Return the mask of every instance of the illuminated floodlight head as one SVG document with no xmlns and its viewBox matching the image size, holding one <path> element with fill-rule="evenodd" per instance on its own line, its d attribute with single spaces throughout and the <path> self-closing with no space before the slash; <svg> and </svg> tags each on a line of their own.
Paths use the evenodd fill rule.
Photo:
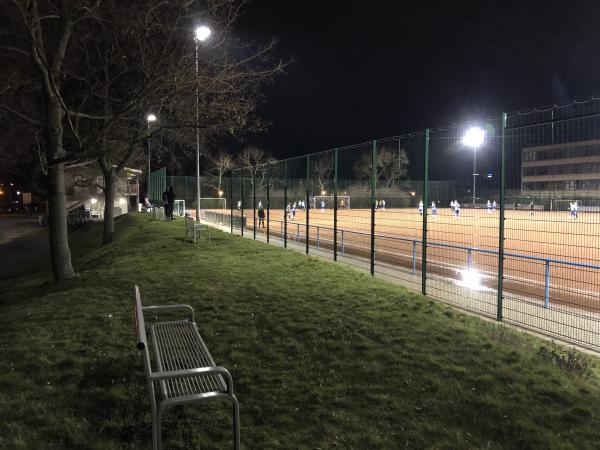
<svg viewBox="0 0 600 450">
<path fill-rule="evenodd" d="M 196 40 L 202 42 L 209 38 L 212 33 L 211 29 L 207 26 L 202 25 L 204 26 L 200 26 L 195 29 L 195 36 Z"/>
<path fill-rule="evenodd" d="M 93 205 L 97 203 L 97 199 L 95 198 L 91 198 L 91 204 Z"/>
<path fill-rule="evenodd" d="M 468 129 L 463 137 L 462 141 L 464 145 L 474 148 L 478 148 L 483 142 L 485 138 L 485 131 L 479 127 L 472 127 Z"/>
<path fill-rule="evenodd" d="M 410 194 L 410 195 L 414 197 L 416 194 L 416 192 L 415 191 L 411 191 Z"/>
<path fill-rule="evenodd" d="M 149 113 L 146 118 L 146 119 L 148 123 L 155 122 L 157 119 L 156 115 Z"/>
<path fill-rule="evenodd" d="M 219 196 L 221 196 L 225 193 L 221 190 L 219 190 L 218 193 Z"/>
<path fill-rule="evenodd" d="M 324 190 L 322 190 L 321 193 L 321 195 L 324 195 L 322 196 L 326 195 L 326 191 Z"/>
<path fill-rule="evenodd" d="M 476 269 L 472 268 L 460 270 L 461 275 L 461 279 L 458 283 L 458 285 L 472 290 L 483 290 L 484 288 L 481 284 L 482 274 L 478 273 Z"/>
<path fill-rule="evenodd" d="M 22 193 L 19 191 L 16 192 L 17 196 L 18 196 Z"/>
</svg>

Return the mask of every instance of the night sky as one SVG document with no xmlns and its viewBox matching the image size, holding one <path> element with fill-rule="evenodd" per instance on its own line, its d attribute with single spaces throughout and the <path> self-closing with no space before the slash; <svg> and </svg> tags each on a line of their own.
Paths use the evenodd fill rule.
<svg viewBox="0 0 600 450">
<path fill-rule="evenodd" d="M 299 155 L 431 127 L 584 97 L 600 93 L 600 1 L 448 1 L 442 2 L 360 1 L 306 1 L 254 0 L 248 4 L 237 28 L 240 38 L 263 40 L 273 36 L 279 39 L 278 54 L 283 58 L 294 57 L 295 61 L 277 81 L 265 90 L 265 102 L 259 113 L 273 124 L 271 129 L 262 135 L 250 138 L 250 142 L 262 146 L 278 158 Z"/>
</svg>

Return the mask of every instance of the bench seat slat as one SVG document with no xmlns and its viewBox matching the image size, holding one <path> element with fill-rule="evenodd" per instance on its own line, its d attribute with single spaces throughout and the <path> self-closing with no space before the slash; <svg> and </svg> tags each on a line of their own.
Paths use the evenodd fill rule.
<svg viewBox="0 0 600 450">
<path fill-rule="evenodd" d="M 215 365 L 214 361 L 201 337 L 198 332 L 195 324 L 188 321 L 158 323 L 151 326 L 151 332 L 158 348 L 156 356 L 163 371 L 173 371 L 191 369 L 199 367 L 211 367 Z M 192 395 L 210 392 L 227 392 L 226 384 L 222 376 L 217 374 L 209 374 L 200 376 L 169 380 L 160 383 L 165 398 L 187 395 Z"/>
</svg>

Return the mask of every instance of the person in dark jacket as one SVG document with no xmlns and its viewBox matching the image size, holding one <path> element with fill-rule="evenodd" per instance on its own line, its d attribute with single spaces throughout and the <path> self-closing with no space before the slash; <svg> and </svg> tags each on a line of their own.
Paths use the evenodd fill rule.
<svg viewBox="0 0 600 450">
<path fill-rule="evenodd" d="M 172 186 L 168 186 L 166 191 L 164 192 L 162 197 L 165 210 L 165 217 L 172 220 L 173 218 L 174 203 L 176 195 L 173 190 Z"/>
</svg>

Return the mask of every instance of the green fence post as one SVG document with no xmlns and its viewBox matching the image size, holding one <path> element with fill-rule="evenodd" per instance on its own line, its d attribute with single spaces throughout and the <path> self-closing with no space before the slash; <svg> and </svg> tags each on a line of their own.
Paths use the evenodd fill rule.
<svg viewBox="0 0 600 450">
<path fill-rule="evenodd" d="M 421 281 L 422 287 L 422 294 L 426 296 L 427 264 L 427 218 L 429 203 L 429 154 L 430 134 L 430 130 L 429 128 L 425 130 L 425 150 L 424 173 L 424 181 L 423 198 L 424 208 L 422 230 L 422 277 Z"/>
<path fill-rule="evenodd" d="M 371 162 L 372 166 L 371 181 L 371 220 L 370 253 L 370 271 L 371 275 L 374 275 L 375 263 L 375 222 L 376 200 L 376 185 L 377 181 L 376 176 L 377 172 L 376 168 L 377 148 L 377 142 L 375 139 L 372 144 L 372 149 Z"/>
<path fill-rule="evenodd" d="M 500 211 L 498 257 L 498 277 L 497 300 L 497 320 L 501 321 L 503 317 L 503 279 L 504 275 L 503 271 L 504 259 L 504 248 L 505 208 L 505 189 L 506 167 L 506 132 L 507 114 L 503 112 L 502 117 L 501 153 L 501 174 L 500 197 Z"/>
<path fill-rule="evenodd" d="M 267 183 L 266 190 L 267 188 L 266 197 L 267 197 L 266 201 L 266 205 L 267 209 L 266 214 L 267 225 L 266 227 L 267 239 L 267 243 L 271 242 L 270 241 L 270 190 L 271 180 L 272 182 L 271 174 L 270 163 L 267 163 Z"/>
<path fill-rule="evenodd" d="M 337 202 L 338 204 L 337 197 L 338 169 L 338 151 L 337 147 L 334 151 L 334 218 L 333 229 L 334 227 L 333 234 L 333 253 L 334 261 L 337 261 Z M 314 207 L 317 207 L 316 203 Z"/>
<path fill-rule="evenodd" d="M 241 230 L 241 236 L 245 235 L 244 234 L 244 175 L 242 170 L 240 180 L 240 190 L 241 208 L 240 206 L 241 214 L 241 222 L 240 226 Z"/>
<path fill-rule="evenodd" d="M 255 185 L 256 179 L 253 173 L 252 175 L 253 195 L 253 239 L 256 240 L 256 183 Z"/>
<path fill-rule="evenodd" d="M 231 170 L 230 179 L 230 191 L 229 195 L 230 199 L 230 233 L 233 234 L 233 216 L 234 208 L 233 203 L 234 205 L 233 188 L 233 180 L 234 174 L 233 170 Z"/>
<path fill-rule="evenodd" d="M 287 160 L 285 160 L 284 163 L 284 248 L 287 248 L 287 202 L 288 204 L 287 195 Z"/>
<path fill-rule="evenodd" d="M 309 254 L 309 223 L 310 225 L 309 216 L 309 212 L 310 208 L 309 201 L 309 193 L 310 171 L 310 155 L 307 155 L 306 174 L 306 185 L 305 208 L 305 239 L 306 249 L 305 247 L 306 254 Z"/>
</svg>

